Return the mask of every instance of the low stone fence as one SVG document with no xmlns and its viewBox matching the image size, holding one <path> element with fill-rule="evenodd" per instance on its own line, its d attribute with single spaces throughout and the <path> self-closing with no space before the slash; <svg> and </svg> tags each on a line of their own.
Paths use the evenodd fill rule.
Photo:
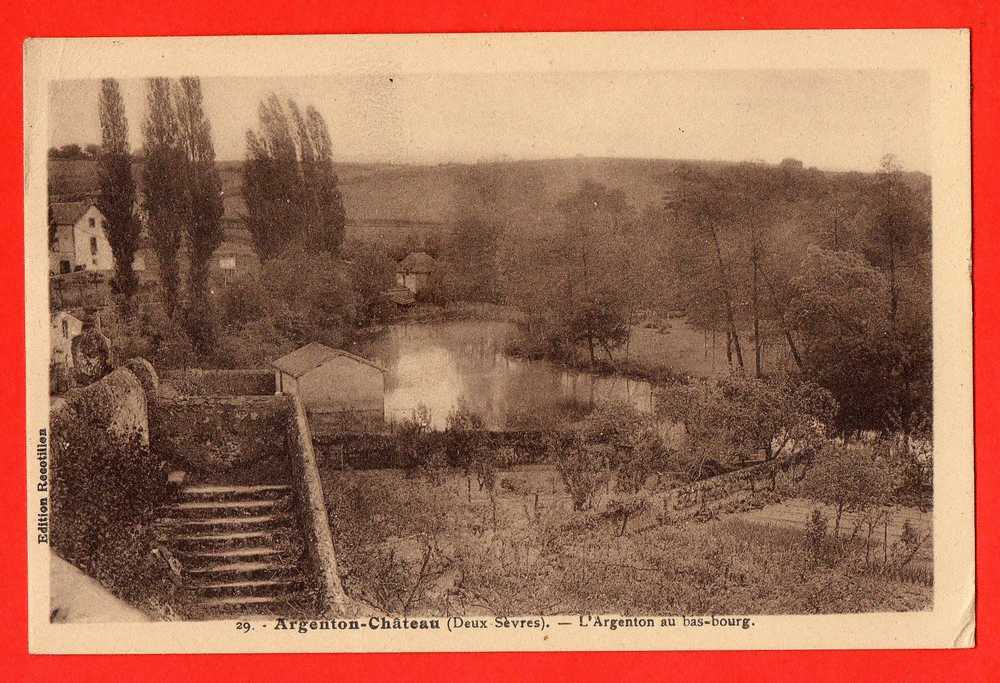
<svg viewBox="0 0 1000 683">
<path fill-rule="evenodd" d="M 248 396 L 266 395 L 274 395 L 276 390 L 274 373 L 266 369 L 248 369 L 226 370 L 204 369 L 189 369 L 185 370 L 169 370 L 161 373 L 162 391 L 166 396 L 181 395 Z"/>
<path fill-rule="evenodd" d="M 807 465 L 806 459 L 796 456 L 788 456 L 768 461 L 702 480 L 689 483 L 648 497 L 649 507 L 645 512 L 630 519 L 626 529 L 634 531 L 668 522 L 680 522 L 701 517 L 710 518 L 718 514 L 728 513 L 760 507 L 778 495 L 774 489 L 784 489 L 800 480 Z"/>
<path fill-rule="evenodd" d="M 456 451 L 467 446 L 464 439 L 474 439 L 477 445 L 495 451 L 506 449 L 511 460 L 504 466 L 534 464 L 543 461 L 546 455 L 546 433 L 531 431 L 478 431 L 462 434 L 463 442 L 460 446 L 455 440 L 455 435 L 446 431 L 430 431 L 414 436 L 403 437 L 397 432 L 384 433 L 343 431 L 318 433 L 313 431 L 313 440 L 321 465 L 334 468 L 369 469 L 405 468 L 408 464 L 407 449 L 415 448 L 423 452 L 442 451 L 453 466 L 458 464 Z"/>
<path fill-rule="evenodd" d="M 188 466 L 201 475 L 224 474 L 228 481 L 250 483 L 287 478 L 288 456 L 283 436 L 293 411 L 291 398 L 283 395 L 257 396 L 187 396 L 165 397 L 162 391 L 151 417 L 151 437 L 159 454 L 175 462 Z"/>
</svg>

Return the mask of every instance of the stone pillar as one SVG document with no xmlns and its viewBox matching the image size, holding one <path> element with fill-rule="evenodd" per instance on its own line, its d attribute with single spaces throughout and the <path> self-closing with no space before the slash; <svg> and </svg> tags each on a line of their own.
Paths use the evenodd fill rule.
<svg viewBox="0 0 1000 683">
<path fill-rule="evenodd" d="M 72 339 L 71 346 L 75 378 L 78 385 L 86 386 L 100 379 L 110 373 L 112 369 L 111 358 L 111 344 L 109 339 L 101 333 L 99 313 L 95 310 L 90 310 L 85 318 L 81 333 Z"/>
</svg>

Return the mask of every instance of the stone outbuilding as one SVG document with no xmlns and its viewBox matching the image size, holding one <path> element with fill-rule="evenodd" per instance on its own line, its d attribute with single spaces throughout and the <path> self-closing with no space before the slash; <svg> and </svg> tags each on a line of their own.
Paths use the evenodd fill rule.
<svg viewBox="0 0 1000 683">
<path fill-rule="evenodd" d="M 398 287 L 404 287 L 409 290 L 415 295 L 429 286 L 431 276 L 437 268 L 437 261 L 424 251 L 409 253 L 397 266 L 396 280 Z"/>
<path fill-rule="evenodd" d="M 316 342 L 312 342 L 274 361 L 276 392 L 298 395 L 309 415 L 314 432 L 322 432 L 331 429 L 366 429 L 379 428 L 384 422 L 385 369 L 374 362 L 346 351 L 332 348 Z"/>
</svg>

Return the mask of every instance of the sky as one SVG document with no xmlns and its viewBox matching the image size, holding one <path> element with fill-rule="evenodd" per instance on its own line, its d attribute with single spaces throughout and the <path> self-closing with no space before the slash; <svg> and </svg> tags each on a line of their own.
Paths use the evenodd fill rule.
<svg viewBox="0 0 1000 683">
<path fill-rule="evenodd" d="M 893 153 L 906 169 L 930 172 L 928 76 L 924 72 L 880 70 L 824 71 L 696 71 L 607 73 L 415 74 L 264 78 L 206 78 L 201 83 L 218 157 L 223 160 L 244 159 L 246 130 L 256 128 L 257 104 L 270 93 L 316 107 L 326 119 L 333 139 L 335 160 L 410 163 L 470 162 L 479 160 L 557 158 L 581 156 L 779 161 L 789 156 L 823 169 L 873 171 L 884 154 Z M 99 143 L 98 104 L 99 80 L 56 81 L 50 88 L 49 144 L 53 145 Z M 141 146 L 141 122 L 145 115 L 145 83 L 141 80 L 122 80 L 133 149 Z"/>
</svg>

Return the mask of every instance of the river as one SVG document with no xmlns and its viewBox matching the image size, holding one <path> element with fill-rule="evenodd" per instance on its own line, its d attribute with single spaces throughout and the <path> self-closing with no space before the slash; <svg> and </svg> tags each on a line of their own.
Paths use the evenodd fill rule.
<svg viewBox="0 0 1000 683">
<path fill-rule="evenodd" d="M 628 402 L 644 412 L 652 408 L 652 388 L 650 383 L 613 375 L 599 375 L 562 368 L 549 362 L 517 359 L 504 355 L 505 342 L 516 332 L 516 325 L 501 322 L 461 321 L 451 322 L 391 325 L 361 351 L 388 369 L 385 398 L 386 417 L 391 420 L 409 419 L 420 405 L 427 408 L 433 428 L 444 428 L 449 414 L 462 404 L 480 415 L 489 429 L 517 428 L 524 420 L 556 413 L 569 407 L 588 408 L 607 401 Z"/>
</svg>

